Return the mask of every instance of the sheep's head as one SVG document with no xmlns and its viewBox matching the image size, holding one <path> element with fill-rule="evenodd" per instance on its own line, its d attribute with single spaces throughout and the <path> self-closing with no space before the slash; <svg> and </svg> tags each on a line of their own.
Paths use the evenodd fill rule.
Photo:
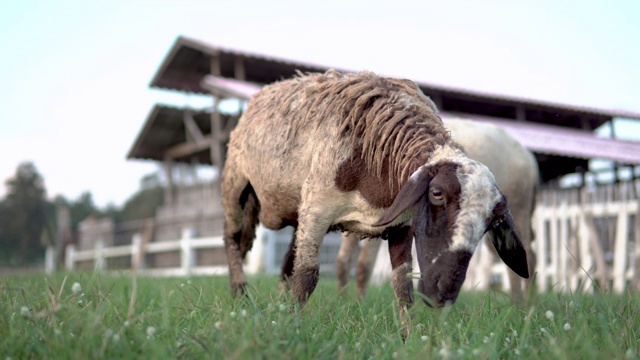
<svg viewBox="0 0 640 360">
<path fill-rule="evenodd" d="M 465 157 L 459 157 L 431 162 L 417 170 L 400 190 L 393 203 L 385 212 L 375 226 L 383 226 L 392 222 L 395 218 L 408 209 L 413 209 L 412 224 L 421 274 L 418 289 L 425 297 L 427 305 L 439 307 L 455 302 L 466 276 L 466 272 L 473 252 L 485 233 L 490 237 L 502 260 L 519 275 L 525 278 L 529 276 L 525 251 L 517 233 L 505 198 L 496 186 L 495 179 L 487 167 L 478 162 Z"/>
</svg>

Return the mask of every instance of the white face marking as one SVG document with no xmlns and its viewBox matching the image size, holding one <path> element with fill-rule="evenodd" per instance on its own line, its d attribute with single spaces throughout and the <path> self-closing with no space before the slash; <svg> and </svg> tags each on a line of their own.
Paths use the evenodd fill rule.
<svg viewBox="0 0 640 360">
<path fill-rule="evenodd" d="M 493 208 L 501 199 L 501 194 L 497 189 L 495 179 L 493 175 L 485 165 L 471 159 L 465 158 L 463 161 L 459 162 L 460 166 L 457 172 L 457 176 L 461 186 L 460 203 L 460 210 L 456 219 L 454 232 L 451 245 L 449 250 L 454 251 L 464 249 L 473 252 L 484 234 L 486 221 L 489 217 Z"/>
</svg>

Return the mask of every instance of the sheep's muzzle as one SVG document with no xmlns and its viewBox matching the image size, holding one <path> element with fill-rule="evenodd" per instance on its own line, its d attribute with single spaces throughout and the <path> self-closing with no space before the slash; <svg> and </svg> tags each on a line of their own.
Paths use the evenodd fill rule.
<svg viewBox="0 0 640 360">
<path fill-rule="evenodd" d="M 456 300 L 466 276 L 467 270 L 472 253 L 465 250 L 459 250 L 461 251 L 445 252 L 439 255 L 435 260 L 425 262 L 427 266 L 421 269 L 423 275 L 419 281 L 418 286 L 418 291 L 424 295 L 423 299 L 426 304 L 431 307 L 441 307 L 453 304 Z"/>
</svg>

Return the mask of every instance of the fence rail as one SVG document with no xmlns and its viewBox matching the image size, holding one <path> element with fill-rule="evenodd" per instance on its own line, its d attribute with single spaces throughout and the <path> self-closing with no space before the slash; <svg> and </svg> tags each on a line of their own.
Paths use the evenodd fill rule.
<svg viewBox="0 0 640 360">
<path fill-rule="evenodd" d="M 103 247 L 102 242 L 98 241 L 95 249 L 77 251 L 73 245 L 67 246 L 65 261 L 66 270 L 74 270 L 78 262 L 92 262 L 94 270 L 100 271 L 107 270 L 106 264 L 108 259 L 121 258 L 129 258 L 133 264 L 135 258 L 141 257 L 141 265 L 138 272 L 145 275 L 160 276 L 214 275 L 226 275 L 228 271 L 226 264 L 222 264 L 218 266 L 197 266 L 195 252 L 199 249 L 224 249 L 224 244 L 221 237 L 194 238 L 193 233 L 189 228 L 182 232 L 182 236 L 180 240 L 144 244 L 141 233 L 137 233 L 133 236 L 131 245 L 124 245 L 109 247 Z M 163 254 L 161 253 L 179 253 L 180 267 L 158 268 L 146 268 L 143 255 Z"/>
</svg>

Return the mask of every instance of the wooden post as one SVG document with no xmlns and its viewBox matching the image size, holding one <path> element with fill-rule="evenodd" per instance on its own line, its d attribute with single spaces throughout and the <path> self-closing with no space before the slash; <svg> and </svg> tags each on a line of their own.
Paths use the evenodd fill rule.
<svg viewBox="0 0 640 360">
<path fill-rule="evenodd" d="M 265 242 L 264 240 L 266 236 L 264 232 L 264 227 L 258 226 L 256 230 L 256 237 L 252 247 L 248 254 L 245 266 L 245 270 L 247 274 L 256 274 L 265 271 Z"/>
<path fill-rule="evenodd" d="M 237 57 L 235 58 L 234 67 L 234 75 L 235 79 L 242 80 L 246 80 L 246 76 L 244 62 L 242 58 L 241 57 Z"/>
<path fill-rule="evenodd" d="M 66 270 L 71 271 L 75 270 L 75 259 L 74 259 L 76 251 L 75 249 L 75 245 L 74 244 L 70 244 L 66 246 L 65 262 L 65 266 Z"/>
<path fill-rule="evenodd" d="M 538 203 L 535 210 L 533 218 L 533 225 L 535 229 L 537 240 L 533 243 L 536 249 L 537 263 L 536 270 L 537 274 L 536 278 L 538 291 L 543 292 L 547 291 L 547 280 L 548 266 L 547 262 L 548 250 L 546 246 L 547 241 L 546 236 L 545 225 L 546 217 L 548 213 L 548 204 L 543 200 L 547 197 L 543 195 L 539 196 Z"/>
<path fill-rule="evenodd" d="M 104 242 L 102 239 L 97 240 L 95 245 L 94 260 L 94 271 L 101 271 L 105 269 Z"/>
<path fill-rule="evenodd" d="M 45 255 L 45 273 L 48 274 L 52 274 L 56 269 L 56 260 L 55 262 L 56 255 L 55 257 L 56 252 L 55 247 L 51 245 L 46 246 Z"/>
<path fill-rule="evenodd" d="M 191 240 L 194 236 L 194 229 L 189 227 L 182 230 L 182 235 L 180 240 L 181 254 L 181 267 L 183 275 L 189 275 L 194 264 L 194 254 L 193 250 L 191 246 Z"/>
<path fill-rule="evenodd" d="M 143 268 L 144 258 L 142 255 L 142 248 L 141 250 L 142 242 L 142 235 L 139 233 L 135 233 L 132 238 L 131 255 L 131 262 L 132 272 L 137 273 L 139 269 Z"/>
<path fill-rule="evenodd" d="M 617 293 L 621 293 L 625 290 L 626 281 L 627 249 L 628 212 L 627 207 L 627 193 L 626 189 L 622 188 L 620 190 L 620 196 L 618 200 L 619 205 L 618 210 L 615 238 L 613 272 L 613 290 Z"/>
<path fill-rule="evenodd" d="M 635 218 L 634 229 L 635 249 L 634 260 L 633 264 L 634 268 L 632 280 L 632 287 L 637 290 L 640 290 L 640 196 L 636 199 Z"/>
<path fill-rule="evenodd" d="M 170 207 L 174 205 L 174 192 L 173 175 L 173 171 L 172 167 L 173 163 L 172 159 L 166 156 L 164 160 L 165 165 L 164 167 L 166 179 L 165 192 L 165 204 Z"/>
</svg>

